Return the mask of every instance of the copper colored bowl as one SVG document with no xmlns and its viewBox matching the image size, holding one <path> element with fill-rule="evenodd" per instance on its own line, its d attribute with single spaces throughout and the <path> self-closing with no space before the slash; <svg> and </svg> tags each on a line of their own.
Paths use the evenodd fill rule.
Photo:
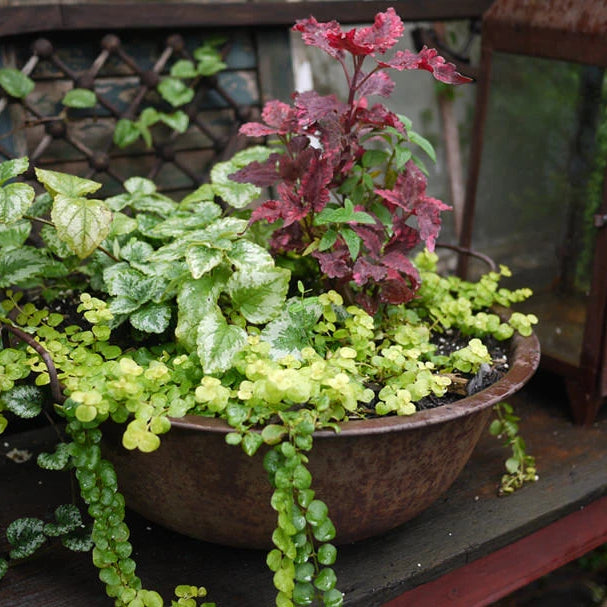
<svg viewBox="0 0 607 607">
<path fill-rule="evenodd" d="M 531 378 L 539 363 L 539 344 L 535 335 L 527 338 L 515 337 L 512 342 L 509 373 L 485 390 L 452 404 L 420 412 L 410 417 L 387 417 L 343 423 L 341 432 L 323 431 L 315 433 L 309 466 L 316 495 L 327 503 L 331 517 L 337 529 L 337 544 L 357 541 L 395 528 L 424 510 L 449 488 L 468 460 L 491 414 L 491 407 L 516 392 Z M 269 506 L 272 491 L 262 464 L 263 452 L 249 458 L 239 447 L 227 445 L 224 439 L 231 428 L 221 420 L 188 416 L 173 422 L 172 430 L 163 436 L 160 449 L 150 454 L 126 451 L 120 446 L 118 433 L 104 444 L 105 454 L 116 466 L 120 487 L 130 507 L 150 520 L 181 533 L 207 541 L 238 547 L 269 548 L 277 514 Z"/>
</svg>

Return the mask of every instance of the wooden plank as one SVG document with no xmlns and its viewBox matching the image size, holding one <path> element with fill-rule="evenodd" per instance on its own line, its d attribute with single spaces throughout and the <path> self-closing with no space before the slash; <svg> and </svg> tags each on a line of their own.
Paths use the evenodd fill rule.
<svg viewBox="0 0 607 607">
<path fill-rule="evenodd" d="M 142 2 L 111 2 L 63 4 L 59 5 L 50 3 L 32 6 L 13 6 L 0 8 L 0 37 L 27 32 L 107 28 L 114 30 L 127 28 L 216 26 L 254 26 L 261 25 L 290 26 L 298 19 L 305 18 L 313 14 L 320 21 L 335 19 L 348 24 L 371 21 L 376 13 L 393 5 L 404 20 L 437 20 L 478 18 L 491 4 L 492 0 L 428 0 L 424 3 L 417 0 L 359 0 L 355 1 L 329 0 L 330 1 L 268 2 L 255 3 L 245 2 L 210 3 L 166 2 L 143 2 L 146 11 L 142 12 Z"/>
<path fill-rule="evenodd" d="M 558 521 L 523 539 L 454 571 L 432 582 L 422 585 L 387 603 L 383 607 L 416 607 L 423 605 L 458 607 L 485 607 L 546 574 L 578 558 L 607 541 L 607 497 L 603 497 L 584 508 Z"/>
</svg>

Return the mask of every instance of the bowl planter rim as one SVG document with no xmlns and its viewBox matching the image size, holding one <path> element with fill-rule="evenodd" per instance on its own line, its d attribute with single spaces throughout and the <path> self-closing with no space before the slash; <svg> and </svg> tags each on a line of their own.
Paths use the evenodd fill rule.
<svg viewBox="0 0 607 607">
<path fill-rule="evenodd" d="M 340 431 L 326 430 L 315 431 L 312 436 L 325 438 L 377 434 L 383 434 L 424 427 L 467 416 L 493 405 L 519 391 L 538 368 L 540 357 L 540 344 L 535 332 L 526 338 L 517 333 L 512 338 L 509 354 L 509 369 L 505 375 L 488 387 L 476 393 L 449 404 L 419 411 L 410 416 L 382 416 L 370 419 L 354 420 L 339 423 Z M 182 418 L 171 418 L 172 427 L 196 431 L 204 431 L 220 434 L 227 434 L 235 430 L 222 419 L 193 415 L 187 415 Z"/>
</svg>

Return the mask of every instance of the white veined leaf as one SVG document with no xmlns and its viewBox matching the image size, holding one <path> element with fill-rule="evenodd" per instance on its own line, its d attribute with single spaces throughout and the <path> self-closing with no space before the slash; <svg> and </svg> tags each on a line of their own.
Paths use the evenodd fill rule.
<svg viewBox="0 0 607 607">
<path fill-rule="evenodd" d="M 226 371 L 231 367 L 236 354 L 242 350 L 247 343 L 247 333 L 240 327 L 233 325 L 228 325 L 219 308 L 216 305 L 214 310 L 205 315 L 198 325 L 197 344 L 197 351 L 205 373 L 211 374 Z"/>
<path fill-rule="evenodd" d="M 284 305 L 289 284 L 290 272 L 282 268 L 264 268 L 256 272 L 244 271 L 239 271 L 233 274 L 228 283 L 227 288 L 233 304 L 248 321 L 255 324 L 267 322 L 276 317 L 280 312 Z"/>
<path fill-rule="evenodd" d="M 59 238 L 65 242 L 76 255 L 82 259 L 91 254 L 103 241 L 109 233 L 112 221 L 112 213 L 102 200 L 57 194 L 55 198 L 51 216 L 56 228 Z"/>
<path fill-rule="evenodd" d="M 0 224 L 0 246 L 9 247 L 18 247 L 24 244 L 28 237 L 31 231 L 31 222 L 24 220 L 22 220 L 9 225 Z"/>
<path fill-rule="evenodd" d="M 27 385 L 16 386 L 2 394 L 1 401 L 7 409 L 19 417 L 26 419 L 33 418 L 40 414 L 42 410 L 43 396 L 42 392 L 35 386 Z"/>
</svg>

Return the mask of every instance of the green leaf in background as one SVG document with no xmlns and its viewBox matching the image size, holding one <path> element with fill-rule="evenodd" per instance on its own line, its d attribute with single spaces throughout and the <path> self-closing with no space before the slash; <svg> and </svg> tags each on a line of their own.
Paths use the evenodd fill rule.
<svg viewBox="0 0 607 607">
<path fill-rule="evenodd" d="M 66 93 L 62 100 L 63 105 L 73 108 L 81 109 L 94 107 L 97 103 L 97 98 L 95 92 L 87 89 L 75 88 Z"/>
<path fill-rule="evenodd" d="M 227 288 L 235 308 L 250 322 L 256 324 L 267 322 L 276 317 L 280 312 L 286 297 L 290 275 L 289 271 L 282 268 L 264 268 L 255 272 L 241 271 L 234 273 L 228 282 Z"/>
<path fill-rule="evenodd" d="M 362 240 L 352 229 L 345 227 L 340 230 L 340 234 L 344 240 L 348 248 L 352 260 L 356 260 L 360 251 Z"/>
<path fill-rule="evenodd" d="M 103 241 L 109 233 L 112 221 L 112 213 L 103 201 L 95 199 L 90 199 L 57 194 L 51 214 L 52 221 L 55 225 L 59 238 L 66 243 L 75 254 L 82 259 L 90 255 Z"/>
<path fill-rule="evenodd" d="M 17 98 L 25 98 L 28 94 L 32 92 L 35 87 L 35 83 L 26 75 L 19 70 L 12 68 L 0 68 L 0 85 L 10 96 Z"/>
<path fill-rule="evenodd" d="M 35 170 L 38 181 L 43 184 L 52 196 L 59 194 L 69 197 L 79 197 L 96 192 L 103 185 L 97 182 L 64 173 L 36 168 Z"/>
<path fill-rule="evenodd" d="M 175 78 L 189 79 L 197 77 L 198 73 L 195 66 L 193 62 L 189 60 L 182 59 L 178 61 L 172 66 L 170 71 L 170 75 Z"/>
<path fill-rule="evenodd" d="M 116 124 L 113 136 L 113 142 L 121 149 L 126 147 L 138 140 L 141 134 L 140 129 L 134 121 L 127 119 L 120 119 Z"/>
<path fill-rule="evenodd" d="M 210 374 L 225 371 L 231 367 L 234 357 L 247 344 L 247 334 L 243 328 L 233 325 L 228 325 L 219 308 L 215 306 L 215 310 L 205 315 L 198 325 L 197 350 L 205 373 Z"/>
<path fill-rule="evenodd" d="M 158 85 L 157 88 L 162 97 L 174 107 L 178 107 L 188 103 L 194 98 L 194 90 L 189 87 L 181 80 L 171 77 L 163 79 Z"/>
<path fill-rule="evenodd" d="M 189 117 L 184 111 L 179 110 L 171 114 L 161 113 L 159 115 L 159 120 L 163 123 L 179 133 L 184 133 L 187 131 L 189 124 Z"/>
<path fill-rule="evenodd" d="M 196 57 L 198 61 L 196 68 L 198 74 L 206 77 L 211 76 L 225 69 L 228 65 L 221 60 L 221 56 L 216 50 L 209 49 L 207 53 L 199 52 Z"/>
<path fill-rule="evenodd" d="M 8 570 L 8 562 L 4 559 L 0 558 L 0 580 L 5 576 Z"/>
</svg>

